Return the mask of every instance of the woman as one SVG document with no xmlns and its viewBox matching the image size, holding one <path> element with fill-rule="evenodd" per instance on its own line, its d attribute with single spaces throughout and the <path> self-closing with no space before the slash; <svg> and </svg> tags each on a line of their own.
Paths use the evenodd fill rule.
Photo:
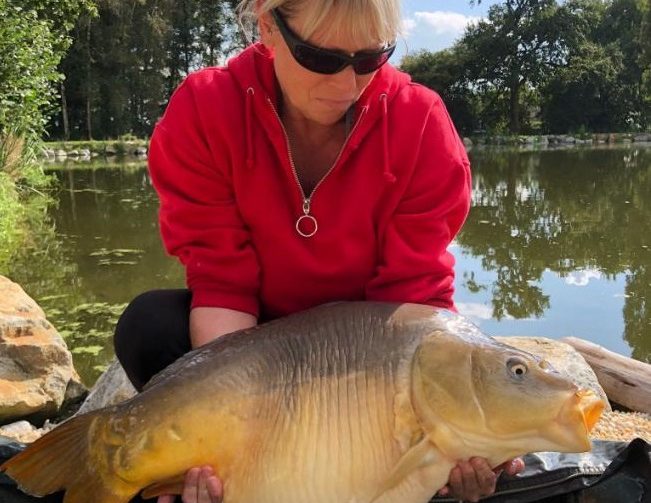
<svg viewBox="0 0 651 503">
<path fill-rule="evenodd" d="M 148 292 L 134 300 L 121 318 L 116 333 L 116 353 L 135 386 L 140 389 L 150 377 L 184 353 L 219 336 L 266 320 L 330 301 L 359 299 L 424 303 L 453 309 L 453 258 L 446 250 L 467 216 L 470 196 L 470 168 L 464 149 L 440 98 L 386 63 L 394 49 L 400 21 L 399 0 L 243 0 L 241 12 L 254 16 L 261 39 L 221 68 L 209 68 L 189 76 L 176 91 L 151 140 L 149 165 L 152 179 L 160 197 L 160 226 L 166 249 L 185 265 L 189 290 Z M 472 501 L 493 492 L 496 476 L 484 459 L 475 459 L 455 467 L 445 492 Z M 208 466 L 188 471 L 183 499 L 185 503 L 221 500 L 221 483 Z M 162 496 L 158 503 L 173 501 L 172 496 Z"/>
</svg>

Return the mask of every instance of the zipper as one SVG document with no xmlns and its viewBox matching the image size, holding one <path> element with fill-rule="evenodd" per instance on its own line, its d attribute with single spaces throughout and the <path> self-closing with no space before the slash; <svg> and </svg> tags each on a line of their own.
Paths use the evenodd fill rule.
<svg viewBox="0 0 651 503">
<path fill-rule="evenodd" d="M 327 178 L 337 165 L 349 141 L 361 120 L 365 112 L 365 106 L 362 110 L 359 117 L 353 126 L 345 140 L 344 143 L 332 165 L 322 178 L 316 184 L 307 197 L 300 182 L 291 151 L 291 146 L 287 132 L 277 111 L 271 99 L 267 97 L 267 101 L 278 121 L 284 134 L 290 164 L 295 181 L 300 193 L 303 202 L 302 207 L 303 214 L 297 218 L 295 225 L 296 230 L 299 235 L 305 238 L 309 238 L 315 235 L 318 230 L 318 223 L 315 217 L 311 213 L 311 204 L 317 190 L 326 178 Z M 305 222 L 312 223 L 312 230 L 308 232 L 301 231 L 301 224 Z"/>
</svg>

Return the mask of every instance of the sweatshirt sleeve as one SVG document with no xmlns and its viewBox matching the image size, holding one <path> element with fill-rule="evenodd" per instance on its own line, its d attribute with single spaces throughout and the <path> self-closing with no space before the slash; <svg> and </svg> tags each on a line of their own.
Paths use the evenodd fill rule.
<svg viewBox="0 0 651 503">
<path fill-rule="evenodd" d="M 420 303 L 453 309 L 454 258 L 447 248 L 460 229 L 469 212 L 471 192 L 471 179 L 469 162 L 463 145 L 441 100 L 437 97 L 426 122 L 414 171 L 405 192 L 388 224 L 381 244 L 380 263 L 375 276 L 367 285 L 366 298 L 372 300 Z"/>
<path fill-rule="evenodd" d="M 161 235 L 167 252 L 177 257 L 185 267 L 187 284 L 192 293 L 192 307 L 206 306 L 229 308 L 258 316 L 259 265 L 246 227 L 238 210 L 232 186 L 230 172 L 227 165 L 229 155 L 219 138 L 208 141 L 198 109 L 195 93 L 190 82 L 191 76 L 175 92 L 163 117 L 156 127 L 150 143 L 149 168 L 152 181 L 160 199 L 159 218 Z"/>
</svg>

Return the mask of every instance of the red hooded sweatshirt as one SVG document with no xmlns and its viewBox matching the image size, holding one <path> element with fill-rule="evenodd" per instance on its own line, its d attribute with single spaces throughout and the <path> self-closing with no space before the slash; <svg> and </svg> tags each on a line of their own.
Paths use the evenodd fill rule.
<svg viewBox="0 0 651 503">
<path fill-rule="evenodd" d="M 378 71 L 355 105 L 352 128 L 336 163 L 306 201 L 293 169 L 287 136 L 278 115 L 278 101 L 272 55 L 258 43 L 245 50 L 223 67 L 204 69 L 189 76 L 175 92 L 151 139 L 149 162 L 150 174 L 160 198 L 160 227 L 166 249 L 184 264 L 193 307 L 208 306 L 235 309 L 268 319 L 336 300 L 375 300 L 424 303 L 453 309 L 453 258 L 446 249 L 468 215 L 471 188 L 469 164 L 465 150 L 438 94 L 410 81 L 410 77 L 387 64 Z M 317 221 L 318 231 L 311 237 L 300 236 L 295 226 L 298 219 L 307 213 Z M 302 220 L 303 232 L 313 231 L 313 221 Z"/>
</svg>

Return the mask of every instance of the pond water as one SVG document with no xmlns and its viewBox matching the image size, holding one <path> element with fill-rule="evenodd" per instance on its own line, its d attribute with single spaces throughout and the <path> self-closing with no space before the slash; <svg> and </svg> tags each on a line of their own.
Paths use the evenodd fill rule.
<svg viewBox="0 0 651 503">
<path fill-rule="evenodd" d="M 555 338 L 579 336 L 640 360 L 651 362 L 651 147 L 627 146 L 622 147 L 533 151 L 472 149 L 473 179 L 473 209 L 461 234 L 452 246 L 457 260 L 456 300 L 460 311 L 491 335 L 534 335 Z M 72 348 L 76 366 L 85 383 L 91 385 L 113 358 L 111 335 L 114 323 L 127 302 L 140 292 L 154 288 L 183 287 L 183 269 L 162 251 L 156 221 L 157 201 L 142 161 L 111 166 L 106 163 L 51 165 L 47 168 L 56 178 L 52 204 L 32 240 L 2 273 L 20 283 L 41 305 Z"/>
</svg>

